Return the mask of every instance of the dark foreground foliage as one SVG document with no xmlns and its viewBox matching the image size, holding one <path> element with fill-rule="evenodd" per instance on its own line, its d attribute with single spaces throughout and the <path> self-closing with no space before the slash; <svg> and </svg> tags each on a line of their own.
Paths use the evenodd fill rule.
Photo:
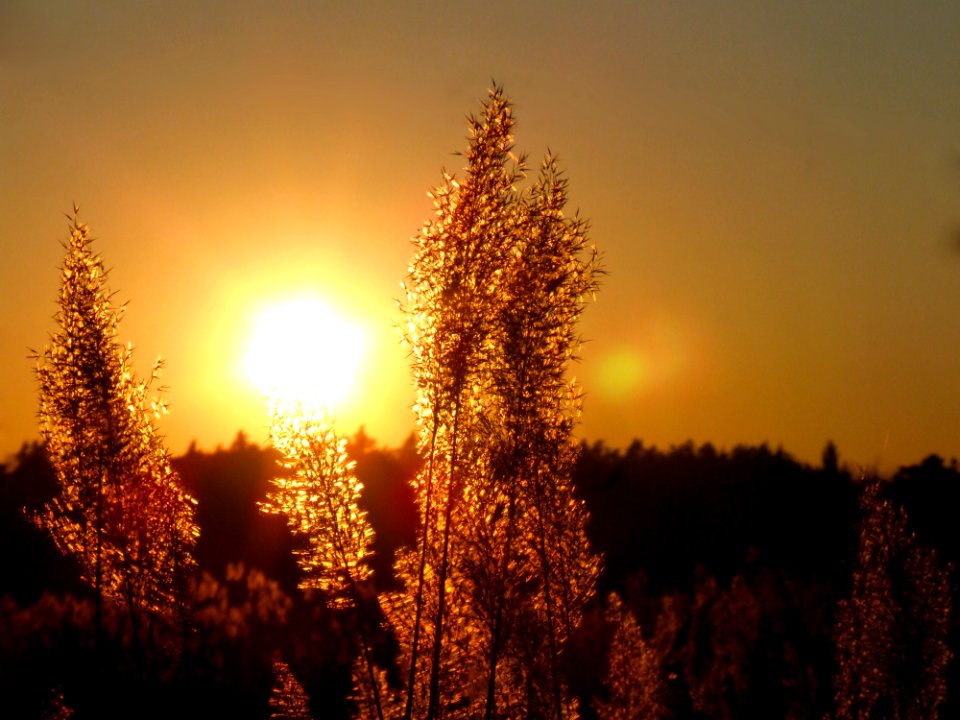
<svg viewBox="0 0 960 720">
<path fill-rule="evenodd" d="M 831 460 L 816 468 L 763 446 L 721 451 L 689 444 L 663 451 L 636 443 L 622 451 L 596 444 L 583 447 L 575 472 L 576 488 L 590 510 L 589 534 L 595 550 L 607 557 L 598 599 L 615 590 L 636 619 L 644 641 L 666 666 L 665 685 L 660 697 L 669 718 L 821 718 L 834 709 L 835 609 L 849 595 L 857 559 L 859 482 Z M 299 573 L 292 556 L 293 541 L 281 518 L 257 512 L 276 470 L 274 453 L 238 437 L 230 447 L 206 453 L 193 449 L 174 462 L 188 490 L 198 499 L 199 538 L 190 636 L 183 653 L 167 654 L 169 627 L 150 628 L 150 663 L 134 670 L 129 662 L 130 628 L 121 612 L 106 613 L 107 660 L 98 664 L 93 659 L 93 594 L 80 582 L 78 566 L 58 553 L 49 538 L 31 525 L 23 511 L 41 507 L 56 490 L 40 447 L 27 446 L 0 471 L 0 717 L 53 718 L 58 702 L 74 711 L 73 719 L 114 716 L 269 718 L 275 659 L 280 656 L 308 694 L 313 717 L 348 718 L 354 611 L 327 611 L 321 598 L 298 590 Z M 414 541 L 416 516 L 408 483 L 419 464 L 412 444 L 384 449 L 361 433 L 350 444 L 368 516 L 376 531 L 377 582 L 388 587 L 394 551 Z M 935 456 L 896 472 L 883 493 L 904 507 L 918 541 L 954 565 L 960 558 L 960 541 L 951 518 L 960 493 L 960 469 Z M 610 614 L 599 601 L 587 616 L 562 663 L 586 718 L 606 701 L 607 649 L 614 632 Z M 957 687 L 956 662 L 948 675 L 948 698 L 940 717 L 956 716 L 949 689 Z M 392 650 L 389 637 L 380 637 L 377 650 L 385 660 Z M 957 626 L 954 618 L 949 644 L 956 648 Z"/>
</svg>

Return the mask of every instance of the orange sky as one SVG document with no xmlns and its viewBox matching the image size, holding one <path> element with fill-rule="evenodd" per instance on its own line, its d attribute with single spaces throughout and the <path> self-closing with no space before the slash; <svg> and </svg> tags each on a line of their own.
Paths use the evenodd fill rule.
<svg viewBox="0 0 960 720">
<path fill-rule="evenodd" d="M 765 441 L 812 461 L 831 438 L 845 461 L 889 469 L 932 453 L 960 456 L 960 102 L 960 5 L 877 1 L 864 10 L 828 1 L 708 3 L 420 3 L 220 2 L 55 2 L 7 0 L 0 11 L 0 459 L 35 436 L 36 395 L 28 353 L 51 332 L 67 212 L 76 200 L 112 272 L 109 285 L 131 304 L 120 337 L 134 342 L 144 371 L 158 353 L 166 357 L 171 413 L 162 426 L 176 454 L 196 438 L 203 448 L 228 443 L 240 427 L 262 442 L 267 418 L 259 399 L 238 373 L 238 354 L 257 308 L 292 291 L 314 291 L 369 331 L 372 345 L 353 402 L 338 422 L 349 433 L 362 422 L 377 440 L 396 444 L 412 429 L 412 389 L 393 325 L 413 234 L 433 210 L 425 192 L 440 180 L 440 168 L 459 169 L 466 124 L 494 77 L 516 102 L 517 144 L 536 160 L 550 146 L 570 176 L 573 203 L 592 221 L 592 238 L 605 254 L 609 277 L 584 322 L 583 364 L 575 371 L 588 392 L 580 436 L 622 446 L 635 437 L 664 447 L 690 439 L 724 447 Z"/>
</svg>

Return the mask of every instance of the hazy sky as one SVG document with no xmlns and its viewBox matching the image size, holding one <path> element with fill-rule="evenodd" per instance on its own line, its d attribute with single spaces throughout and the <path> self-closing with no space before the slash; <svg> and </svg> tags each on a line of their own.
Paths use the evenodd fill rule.
<svg viewBox="0 0 960 720">
<path fill-rule="evenodd" d="M 367 330 L 370 341 L 352 403 L 341 411 L 340 428 L 351 433 L 362 421 L 376 440 L 397 443 L 412 430 L 410 377 L 394 326 L 412 236 L 433 211 L 426 191 L 439 182 L 441 168 L 460 169 L 467 113 L 477 111 L 492 78 L 503 84 L 517 107 L 517 145 L 535 161 L 550 147 L 569 173 L 573 205 L 588 219 L 610 275 L 585 316 L 583 362 L 576 372 L 587 392 L 580 436 L 622 446 L 635 437 L 664 447 L 691 439 L 724 447 L 765 441 L 812 461 L 831 438 L 845 461 L 888 468 L 935 453 L 960 456 L 960 4 L 953 2 L 510 2 L 173 2 L 1 0 L 0 23 L 0 459 L 36 435 L 36 389 L 28 349 L 42 346 L 53 326 L 67 211 L 77 202 L 111 270 L 110 287 L 130 303 L 119 338 L 134 341 L 141 371 L 162 353 L 171 412 L 161 425 L 175 454 L 196 438 L 202 448 L 228 443 L 241 427 L 263 442 L 267 417 L 256 394 L 239 374 L 238 363 L 255 311 L 291 293 L 310 290 Z"/>
</svg>

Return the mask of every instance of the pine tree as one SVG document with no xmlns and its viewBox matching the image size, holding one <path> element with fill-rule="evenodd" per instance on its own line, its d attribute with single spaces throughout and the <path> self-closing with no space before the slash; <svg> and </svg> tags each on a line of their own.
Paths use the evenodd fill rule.
<svg viewBox="0 0 960 720">
<path fill-rule="evenodd" d="M 952 654 L 946 642 L 950 624 L 951 605 L 948 572 L 940 564 L 934 551 L 921 546 L 913 533 L 908 530 L 906 512 L 882 497 L 878 480 L 866 482 L 861 498 L 862 515 L 857 566 L 854 572 L 850 598 L 840 601 L 836 616 L 837 668 L 834 682 L 836 716 L 842 720 L 871 720 L 876 717 L 897 720 L 935 720 L 946 695 L 945 671 Z"/>
<path fill-rule="evenodd" d="M 154 367 L 150 381 L 141 381 L 134 372 L 132 345 L 122 345 L 115 339 L 125 306 L 115 306 L 106 285 L 107 273 L 101 256 L 92 251 L 89 227 L 79 222 L 75 207 L 61 277 L 57 332 L 38 357 L 41 433 L 61 492 L 34 518 L 38 525 L 50 532 L 59 549 L 77 558 L 84 578 L 95 590 L 97 638 L 101 634 L 104 599 L 110 599 L 124 606 L 131 622 L 133 642 L 138 645 L 144 612 L 165 613 L 176 610 L 185 617 L 186 581 L 194 568 L 192 552 L 199 531 L 194 520 L 195 503 L 174 471 L 154 421 L 165 409 L 163 402 L 151 397 L 152 383 L 160 374 L 160 360 Z"/>
</svg>

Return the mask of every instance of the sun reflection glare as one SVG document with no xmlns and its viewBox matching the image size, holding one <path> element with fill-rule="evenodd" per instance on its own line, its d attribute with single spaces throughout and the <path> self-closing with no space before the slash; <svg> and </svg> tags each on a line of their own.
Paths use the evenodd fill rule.
<svg viewBox="0 0 960 720">
<path fill-rule="evenodd" d="M 365 348 L 365 338 L 360 328 L 332 310 L 324 301 L 314 297 L 300 297 L 270 305 L 259 312 L 254 319 L 244 361 L 244 373 L 247 379 L 275 404 L 330 409 L 343 402 L 350 394 L 356 380 L 357 370 Z"/>
</svg>

